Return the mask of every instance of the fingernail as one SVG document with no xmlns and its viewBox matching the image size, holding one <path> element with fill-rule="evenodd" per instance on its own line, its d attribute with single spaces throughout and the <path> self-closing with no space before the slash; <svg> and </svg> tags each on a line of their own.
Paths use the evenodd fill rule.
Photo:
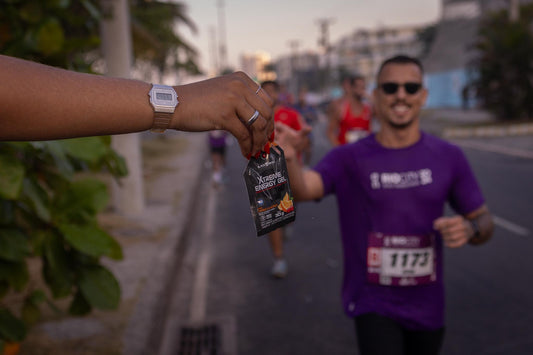
<svg viewBox="0 0 533 355">
<path fill-rule="evenodd" d="M 256 153 L 254 157 L 257 159 L 259 159 L 259 158 L 261 155 L 261 151 L 260 151 Z"/>
<path fill-rule="evenodd" d="M 246 157 L 249 161 L 250 160 L 252 155 L 250 152 Z"/>
<path fill-rule="evenodd" d="M 269 142 L 267 142 L 263 148 L 263 151 L 267 153 L 268 155 L 270 151 L 270 146 L 271 146 Z"/>
<path fill-rule="evenodd" d="M 275 137 L 275 131 L 273 131 L 270 136 L 269 139 L 270 142 L 273 142 Z"/>
</svg>

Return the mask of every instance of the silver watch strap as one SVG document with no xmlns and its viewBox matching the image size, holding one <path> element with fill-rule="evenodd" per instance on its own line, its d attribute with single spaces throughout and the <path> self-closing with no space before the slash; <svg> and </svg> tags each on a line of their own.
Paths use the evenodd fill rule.
<svg viewBox="0 0 533 355">
<path fill-rule="evenodd" d="M 173 113 L 158 112 L 154 112 L 154 119 L 153 124 L 151 130 L 151 132 L 158 133 L 162 133 L 167 129 L 169 128 L 170 123 L 172 119 Z"/>
</svg>

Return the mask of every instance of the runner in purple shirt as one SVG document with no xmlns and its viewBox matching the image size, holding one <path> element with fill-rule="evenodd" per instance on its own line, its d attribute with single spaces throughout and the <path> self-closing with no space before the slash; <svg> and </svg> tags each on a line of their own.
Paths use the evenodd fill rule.
<svg viewBox="0 0 533 355">
<path fill-rule="evenodd" d="M 354 319 L 361 354 L 439 354 L 444 334 L 443 246 L 459 247 L 469 243 L 474 245 L 486 242 L 492 236 L 493 222 L 479 187 L 465 156 L 458 147 L 421 131 L 419 125 L 419 114 L 427 96 L 427 91 L 423 86 L 423 67 L 417 59 L 405 56 L 396 56 L 385 61 L 378 72 L 376 88 L 373 95 L 376 112 L 380 121 L 380 131 L 355 143 L 339 147 L 331 151 L 311 170 L 304 170 L 294 163 L 296 151 L 292 145 L 297 139 L 298 134 L 285 127 L 277 127 L 277 140 L 285 151 L 293 192 L 297 200 L 317 200 L 328 194 L 336 194 L 340 221 L 344 260 L 344 279 L 342 289 L 342 300 L 346 314 Z M 458 215 L 443 216 L 446 202 Z"/>
</svg>

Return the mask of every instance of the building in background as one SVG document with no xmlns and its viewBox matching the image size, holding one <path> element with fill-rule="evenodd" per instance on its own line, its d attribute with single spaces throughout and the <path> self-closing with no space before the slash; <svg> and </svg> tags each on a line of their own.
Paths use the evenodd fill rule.
<svg viewBox="0 0 533 355">
<path fill-rule="evenodd" d="M 295 97 L 302 87 L 328 97 L 333 97 L 339 90 L 339 79 L 344 73 L 359 74 L 366 78 L 370 90 L 373 86 L 379 66 L 384 59 L 397 54 L 404 54 L 420 58 L 423 63 L 425 71 L 425 84 L 429 91 L 426 107 L 431 108 L 441 107 L 456 108 L 464 107 L 466 97 L 470 102 L 470 108 L 476 105 L 475 94 L 468 83 L 477 75 L 470 69 L 469 64 L 476 54 L 473 47 L 481 19 L 487 12 L 510 8 L 512 0 L 441 0 L 441 15 L 437 23 L 432 23 L 404 26 L 383 26 L 373 29 L 356 29 L 351 33 L 344 36 L 330 46 L 328 51 L 323 50 L 298 52 L 295 50 L 272 61 L 268 53 L 260 52 L 241 56 L 241 69 L 258 81 L 271 80 L 275 79 L 287 87 Z M 533 0 L 516 0 L 522 4 L 533 2 Z"/>
<path fill-rule="evenodd" d="M 437 26 L 435 39 L 428 55 L 422 60 L 426 71 L 426 80 L 425 84 L 429 90 L 429 94 L 426 106 L 430 108 L 435 107 L 441 107 L 458 108 L 466 106 L 472 107 L 477 105 L 475 93 L 469 83 L 477 73 L 469 69 L 469 64 L 476 54 L 473 45 L 476 40 L 478 28 L 481 20 L 484 15 L 491 11 L 510 8 L 510 0 L 442 0 L 442 7 L 441 18 Z M 524 4 L 532 0 L 522 0 L 518 2 Z"/>
<path fill-rule="evenodd" d="M 473 95 L 468 89 L 468 83 L 474 73 L 468 72 L 468 66 L 475 53 L 472 47 L 476 39 L 478 27 L 482 12 L 480 2 L 476 0 L 443 0 L 441 18 L 437 27 L 435 39 L 429 53 L 423 60 L 426 73 L 426 80 L 425 84 L 429 91 L 429 95 L 426 106 L 430 108 L 435 107 L 445 107 L 458 108 L 463 106 L 463 95 L 467 95 L 471 99 Z"/>
<path fill-rule="evenodd" d="M 320 77 L 321 69 L 319 63 L 320 54 L 312 51 L 303 51 L 278 58 L 275 62 L 274 66 L 278 77 L 278 81 L 287 87 L 291 92 L 294 97 L 296 97 L 297 92 L 304 87 L 313 91 L 318 91 L 321 87 Z"/>
<path fill-rule="evenodd" d="M 250 54 L 245 54 L 241 55 L 240 65 L 240 69 L 247 74 L 256 81 L 260 82 L 268 80 L 276 80 L 277 75 L 272 66 L 270 54 L 260 51 Z"/>
<path fill-rule="evenodd" d="M 382 61 L 389 57 L 400 53 L 412 56 L 419 57 L 425 48 L 419 38 L 419 33 L 430 25 L 418 25 L 416 26 L 380 27 L 376 29 L 358 29 L 351 34 L 340 39 L 337 43 L 334 50 L 334 59 L 335 65 L 338 69 L 338 75 L 342 75 L 345 72 L 364 76 L 369 84 L 374 83 L 375 75 Z"/>
<path fill-rule="evenodd" d="M 346 73 L 363 75 L 369 84 L 374 82 L 374 77 L 382 60 L 397 53 L 402 53 L 418 57 L 424 51 L 424 45 L 419 39 L 418 33 L 428 27 L 428 25 L 416 25 L 418 26 L 380 27 L 376 29 L 357 29 L 351 34 L 345 36 L 331 46 L 329 53 L 322 51 L 310 51 L 295 53 L 278 58 L 275 62 L 275 68 L 279 81 L 287 86 L 294 95 L 300 88 L 305 87 L 309 90 L 327 92 L 334 97 L 338 89 L 340 77 Z"/>
</svg>

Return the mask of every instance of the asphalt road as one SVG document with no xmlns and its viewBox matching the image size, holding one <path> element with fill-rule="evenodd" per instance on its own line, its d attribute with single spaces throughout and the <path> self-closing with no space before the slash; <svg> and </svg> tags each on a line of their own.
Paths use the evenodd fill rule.
<svg viewBox="0 0 533 355">
<path fill-rule="evenodd" d="M 184 339 L 183 331 L 214 325 L 218 354 L 261 355 L 284 354 L 357 354 L 353 322 L 342 313 L 339 293 L 342 274 L 341 250 L 335 201 L 331 196 L 318 203 L 305 203 L 297 206 L 297 217 L 285 246 L 286 257 L 289 263 L 289 276 L 284 280 L 275 280 L 268 275 L 272 260 L 267 238 L 256 237 L 242 175 L 246 163 L 239 156 L 237 145 L 232 145 L 228 151 L 227 182 L 220 190 L 212 189 L 206 177 L 191 232 L 191 237 L 180 273 L 176 277 L 175 299 L 170 312 L 162 355 L 186 354 L 179 342 Z M 533 222 L 531 211 L 533 196 L 533 160 L 469 148 L 464 148 L 479 180 L 490 208 L 496 217 L 497 226 L 493 240 L 484 246 L 447 250 L 445 257 L 445 273 L 447 289 L 447 331 L 442 354 L 528 354 L 533 348 L 533 283 L 532 253 L 533 249 Z M 314 159 L 318 159 L 329 147 L 316 131 Z M 506 145 L 505 139 L 496 143 Z"/>
</svg>

